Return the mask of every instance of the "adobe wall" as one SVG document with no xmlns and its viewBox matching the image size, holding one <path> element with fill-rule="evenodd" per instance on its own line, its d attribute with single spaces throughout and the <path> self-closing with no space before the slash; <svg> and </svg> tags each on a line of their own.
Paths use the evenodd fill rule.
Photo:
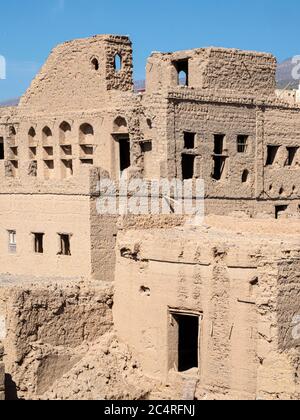
<svg viewBox="0 0 300 420">
<path fill-rule="evenodd" d="M 90 344 L 112 330 L 112 289 L 105 284 L 100 287 L 81 283 L 43 279 L 28 278 L 27 283 L 23 276 L 19 278 L 13 277 L 8 281 L 0 280 L 0 313 L 5 315 L 7 333 L 4 342 L 6 371 L 9 377 L 9 387 L 7 391 L 10 399 L 31 399 L 43 394 L 58 380 L 83 358 Z"/>
<path fill-rule="evenodd" d="M 1 194 L 0 199 L 0 210 L 2 222 L 2 227 L 0 233 L 0 256 L 1 272 L 19 275 L 89 279 L 91 271 L 90 229 L 89 220 L 90 202 L 89 197 L 72 195 L 42 194 L 38 195 L 22 194 Z M 67 255 L 59 255 L 61 250 L 59 234 L 66 234 L 70 235 L 71 256 Z M 43 254 L 35 253 L 34 242 L 34 233 L 43 233 Z M 16 230 L 16 252 L 9 252 L 9 230 Z"/>
<path fill-rule="evenodd" d="M 43 67 L 20 102 L 20 107 L 30 113 L 39 112 L 56 113 L 65 110 L 88 110 L 97 109 L 103 100 L 106 91 L 117 89 L 121 91 L 129 91 L 133 90 L 132 73 L 132 44 L 127 36 L 99 35 L 91 38 L 75 40 L 59 45 L 54 49 Z M 116 73 L 114 67 L 114 58 L 118 53 L 122 58 L 122 69 Z M 95 58 L 99 66 L 92 65 Z"/>
<path fill-rule="evenodd" d="M 229 49 L 211 47 L 209 48 L 198 49 L 168 53 L 162 53 L 154 52 L 148 59 L 146 71 L 146 90 L 151 94 L 167 87 L 174 87 L 178 85 L 178 72 L 182 67 L 182 63 L 186 63 L 188 70 L 188 86 L 192 88 L 197 88 L 209 91 L 217 91 L 222 94 L 229 93 L 239 95 L 269 96 L 274 97 L 276 85 L 275 81 L 276 63 L 275 57 L 270 54 Z"/>
<path fill-rule="evenodd" d="M 203 227 L 196 230 L 182 229 L 120 232 L 118 236 L 114 316 L 114 322 L 120 338 L 129 343 L 134 353 L 140 360 L 145 373 L 174 387 L 176 395 L 181 399 L 185 380 L 196 380 L 197 386 L 196 395 L 197 399 L 267 399 L 288 398 L 298 399 L 300 394 L 299 382 L 295 379 L 299 368 L 299 343 L 291 338 L 293 315 L 300 312 L 297 283 L 299 275 L 299 224 L 282 221 L 276 223 L 243 219 L 217 218 L 212 216 L 207 218 Z M 172 330 L 172 318 L 170 311 L 202 315 L 200 346 L 200 365 L 198 374 L 177 374 L 177 345 Z M 288 343 L 281 345 L 284 336 Z"/>
</svg>

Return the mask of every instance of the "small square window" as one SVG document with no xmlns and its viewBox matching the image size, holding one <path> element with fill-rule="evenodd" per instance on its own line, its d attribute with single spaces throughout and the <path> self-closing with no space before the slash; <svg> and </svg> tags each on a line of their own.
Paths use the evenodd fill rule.
<svg viewBox="0 0 300 420">
<path fill-rule="evenodd" d="M 239 135 L 237 139 L 237 149 L 238 153 L 246 153 L 248 148 L 248 136 L 244 135 Z"/>
<path fill-rule="evenodd" d="M 195 147 L 195 140 L 196 134 L 194 133 L 188 132 L 184 132 L 184 148 L 187 149 L 194 149 Z"/>
<path fill-rule="evenodd" d="M 60 250 L 59 255 L 71 256 L 71 252 L 70 239 L 71 235 L 67 234 L 59 234 L 60 240 Z"/>
<path fill-rule="evenodd" d="M 10 230 L 8 231 L 9 239 L 9 244 L 8 242 L 9 252 L 12 253 L 16 253 L 17 248 L 16 237 L 16 231 L 14 230 Z"/>
<path fill-rule="evenodd" d="M 44 252 L 43 244 L 44 240 L 44 233 L 34 233 L 34 252 L 39 254 L 43 254 Z"/>
</svg>

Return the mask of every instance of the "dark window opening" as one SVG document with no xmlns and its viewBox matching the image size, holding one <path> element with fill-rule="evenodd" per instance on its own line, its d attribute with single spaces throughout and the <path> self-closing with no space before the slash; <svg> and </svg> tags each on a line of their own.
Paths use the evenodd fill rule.
<svg viewBox="0 0 300 420">
<path fill-rule="evenodd" d="M 70 256 L 71 256 L 70 238 L 70 235 L 66 234 L 60 234 L 60 250 L 59 255 Z"/>
<path fill-rule="evenodd" d="M 120 156 L 119 154 L 120 160 L 120 171 L 122 172 L 129 168 L 131 166 L 130 153 L 130 141 L 129 137 L 119 138 L 119 150 Z"/>
<path fill-rule="evenodd" d="M 37 253 L 41 254 L 44 253 L 43 243 L 44 239 L 44 234 L 42 233 L 34 233 L 34 252 Z"/>
<path fill-rule="evenodd" d="M 214 156 L 214 167 L 213 176 L 212 174 L 213 179 L 217 180 L 217 181 L 221 180 L 224 173 L 225 168 L 226 164 L 226 157 L 220 156 Z"/>
<path fill-rule="evenodd" d="M 268 147 L 267 145 L 267 158 L 266 165 L 269 166 L 273 165 L 275 161 L 278 151 L 280 147 L 281 146 L 273 146 L 269 145 Z"/>
<path fill-rule="evenodd" d="M 224 143 L 225 135 L 215 135 L 214 138 L 214 154 L 218 155 L 222 155 L 223 153 L 224 147 Z"/>
<path fill-rule="evenodd" d="M 184 154 L 182 156 L 182 176 L 183 180 L 187 180 L 195 178 L 194 177 L 194 171 L 195 157 L 194 155 Z"/>
<path fill-rule="evenodd" d="M 194 368 L 199 368 L 199 317 L 195 316 L 181 315 L 175 315 L 174 317 L 178 325 L 179 330 L 178 341 L 178 372 L 184 372 Z"/>
<path fill-rule="evenodd" d="M 97 58 L 93 58 L 91 61 L 92 65 L 94 70 L 97 71 L 99 70 L 99 62 Z"/>
<path fill-rule="evenodd" d="M 43 131 L 42 132 L 43 140 L 44 144 L 47 144 L 51 142 L 52 138 L 52 132 L 50 128 L 48 127 L 44 127 Z"/>
<path fill-rule="evenodd" d="M 194 133 L 188 132 L 184 132 L 184 148 L 187 149 L 194 149 L 195 147 L 195 140 L 196 134 Z"/>
<path fill-rule="evenodd" d="M 65 178 L 73 176 L 73 161 L 71 160 L 67 160 L 63 159 L 62 161 L 63 175 Z"/>
<path fill-rule="evenodd" d="M 0 139 L 0 160 L 4 160 L 5 156 L 4 151 L 4 140 L 1 136 Z"/>
<path fill-rule="evenodd" d="M 247 183 L 249 175 L 249 171 L 248 170 L 244 170 L 243 174 L 242 175 L 242 183 Z"/>
<path fill-rule="evenodd" d="M 287 147 L 288 155 L 286 166 L 291 166 L 295 163 L 294 162 L 298 149 L 300 148 L 296 147 Z"/>
<path fill-rule="evenodd" d="M 245 153 L 247 152 L 248 142 L 248 136 L 243 135 L 239 135 L 237 139 L 237 149 L 238 153 Z"/>
<path fill-rule="evenodd" d="M 282 214 L 288 209 L 288 206 L 286 205 L 281 205 L 279 206 L 275 206 L 275 218 L 278 219 L 279 219 Z"/>
<path fill-rule="evenodd" d="M 144 154 L 152 151 L 152 142 L 150 141 L 146 141 L 141 144 L 142 153 L 144 153 Z"/>
<path fill-rule="evenodd" d="M 175 67 L 177 71 L 178 77 L 178 85 L 185 86 L 189 86 L 189 60 L 187 59 L 185 60 L 181 60 L 174 63 Z"/>
</svg>

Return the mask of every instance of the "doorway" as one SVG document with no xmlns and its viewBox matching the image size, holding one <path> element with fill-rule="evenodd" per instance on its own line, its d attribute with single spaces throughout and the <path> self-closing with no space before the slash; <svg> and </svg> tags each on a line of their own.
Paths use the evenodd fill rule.
<svg viewBox="0 0 300 420">
<path fill-rule="evenodd" d="M 130 140 L 129 136 L 123 136 L 118 138 L 119 148 L 119 156 L 120 168 L 119 168 L 121 173 L 127 169 L 131 166 L 130 151 Z"/>
<path fill-rule="evenodd" d="M 173 368 L 175 365 L 177 372 L 186 372 L 192 369 L 199 369 L 200 365 L 200 321 L 202 318 L 198 315 L 186 313 L 175 313 L 171 313 L 171 327 L 169 333 L 169 368 Z"/>
</svg>

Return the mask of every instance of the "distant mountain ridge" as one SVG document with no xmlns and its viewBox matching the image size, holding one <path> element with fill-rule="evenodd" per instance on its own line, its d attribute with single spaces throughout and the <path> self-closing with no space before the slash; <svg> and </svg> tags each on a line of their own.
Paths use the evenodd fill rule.
<svg viewBox="0 0 300 420">
<path fill-rule="evenodd" d="M 294 59 L 290 58 L 278 64 L 277 69 L 276 76 L 277 84 L 278 88 L 284 89 L 297 89 L 299 86 L 300 80 L 294 80 L 292 76 L 292 72 L 295 65 L 292 61 Z M 15 106 L 19 104 L 20 98 L 12 98 L 14 99 L 9 99 L 0 103 L 0 107 L 11 106 Z M 140 92 L 145 89 L 145 80 L 139 80 L 134 82 L 135 91 Z"/>
<path fill-rule="evenodd" d="M 294 59 L 290 58 L 278 64 L 277 68 L 277 72 L 276 76 L 277 82 L 278 87 L 282 89 L 284 88 L 289 89 L 297 89 L 299 86 L 300 80 L 295 80 L 292 75 L 293 70 L 295 66 L 295 64 L 291 61 Z"/>
<path fill-rule="evenodd" d="M 1 102 L 0 103 L 0 107 L 6 107 L 13 106 L 17 106 L 20 100 L 20 98 L 12 98 L 14 99 L 9 99 L 5 101 Z"/>
</svg>

